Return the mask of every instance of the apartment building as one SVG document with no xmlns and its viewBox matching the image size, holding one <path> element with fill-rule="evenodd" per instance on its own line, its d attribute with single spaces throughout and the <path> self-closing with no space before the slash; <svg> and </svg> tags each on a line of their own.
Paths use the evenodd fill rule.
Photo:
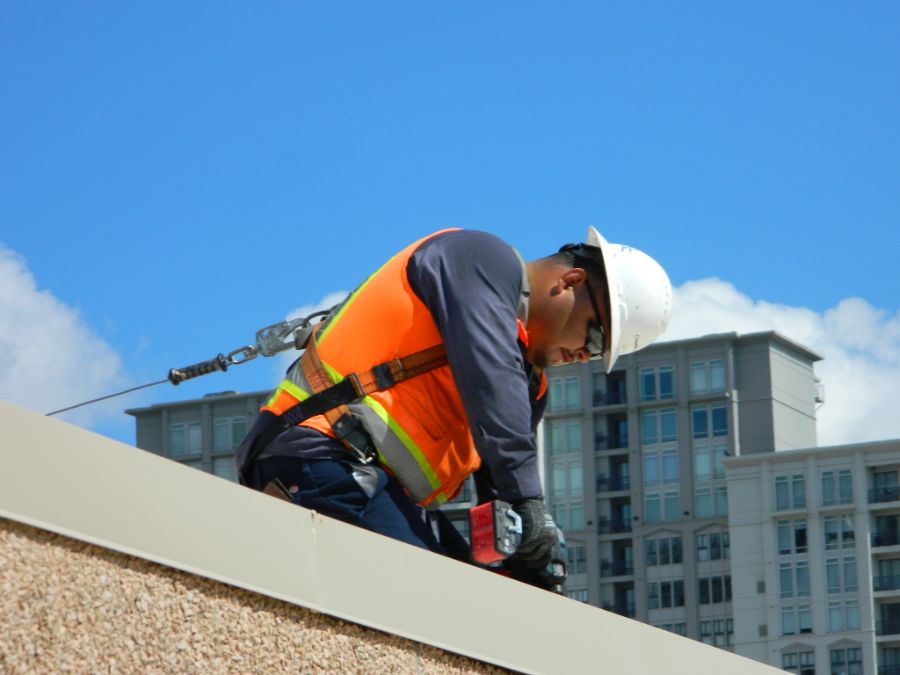
<svg viewBox="0 0 900 675">
<path fill-rule="evenodd" d="M 233 391 L 206 394 L 203 398 L 151 405 L 147 407 L 130 409 L 124 411 L 135 418 L 137 447 L 232 481 L 237 481 L 234 459 L 234 451 L 248 432 L 260 408 L 271 395 L 271 391 L 261 391 L 239 394 Z"/>
<path fill-rule="evenodd" d="M 597 362 L 567 364 L 549 372 L 549 405 L 544 424 L 546 495 L 555 518 L 567 533 L 570 575 L 567 590 L 571 597 L 717 646 L 731 648 L 734 641 L 732 538 L 728 528 L 729 497 L 725 469 L 726 456 L 759 455 L 816 445 L 815 410 L 823 395 L 812 368 L 821 357 L 774 331 L 744 335 L 729 333 L 656 344 L 619 360 L 615 371 L 604 375 Z"/>
<path fill-rule="evenodd" d="M 900 675 L 900 439 L 732 458 L 725 461 L 728 486 L 733 578 L 734 643 L 736 653 L 803 675 Z"/>
</svg>

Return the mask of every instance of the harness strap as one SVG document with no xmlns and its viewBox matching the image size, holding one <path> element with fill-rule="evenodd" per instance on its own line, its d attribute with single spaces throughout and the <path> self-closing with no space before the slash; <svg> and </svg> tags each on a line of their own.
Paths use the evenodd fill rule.
<svg viewBox="0 0 900 675">
<path fill-rule="evenodd" d="M 365 372 L 348 374 L 338 383 L 332 384 L 316 348 L 315 335 L 322 324 L 318 324 L 309 339 L 300 363 L 304 376 L 314 393 L 271 419 L 255 439 L 240 472 L 243 483 L 248 484 L 249 469 L 262 451 L 272 440 L 286 430 L 313 416 L 324 415 L 334 431 L 336 437 L 364 462 L 372 460 L 377 452 L 371 438 L 357 417 L 351 413 L 347 405 L 368 395 L 448 364 L 444 345 L 439 344 L 412 354 L 380 364 Z"/>
</svg>

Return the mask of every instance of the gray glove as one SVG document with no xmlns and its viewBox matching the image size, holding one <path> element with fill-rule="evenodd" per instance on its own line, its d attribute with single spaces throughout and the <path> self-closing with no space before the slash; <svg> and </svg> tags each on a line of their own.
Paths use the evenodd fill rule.
<svg viewBox="0 0 900 675">
<path fill-rule="evenodd" d="M 547 510 L 542 498 L 532 498 L 513 503 L 513 509 L 522 519 L 523 531 L 522 540 L 512 557 L 526 566 L 533 569 L 543 569 L 559 555 L 559 544 L 560 540 L 558 528 Z"/>
</svg>

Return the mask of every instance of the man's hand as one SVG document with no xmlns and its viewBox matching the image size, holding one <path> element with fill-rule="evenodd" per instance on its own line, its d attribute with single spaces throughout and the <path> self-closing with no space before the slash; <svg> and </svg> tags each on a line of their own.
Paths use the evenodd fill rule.
<svg viewBox="0 0 900 675">
<path fill-rule="evenodd" d="M 566 568 L 566 551 L 564 537 L 548 512 L 542 499 L 528 499 L 516 503 L 513 507 L 523 520 L 523 539 L 515 553 L 508 559 L 506 567 L 515 579 L 562 594 L 567 575 Z"/>
<path fill-rule="evenodd" d="M 543 499 L 533 498 L 523 500 L 513 504 L 513 509 L 522 518 L 523 526 L 522 540 L 514 555 L 517 560 L 534 569 L 544 568 L 554 557 L 559 541 L 558 528 L 546 509 Z"/>
</svg>

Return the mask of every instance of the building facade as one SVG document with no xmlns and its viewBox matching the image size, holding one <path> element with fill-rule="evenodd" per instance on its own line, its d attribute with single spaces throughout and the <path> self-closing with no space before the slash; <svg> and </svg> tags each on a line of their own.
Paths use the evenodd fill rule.
<svg viewBox="0 0 900 675">
<path fill-rule="evenodd" d="M 775 332 L 745 335 L 723 334 L 657 344 L 618 360 L 616 369 L 606 376 L 595 362 L 569 364 L 549 371 L 549 403 L 544 425 L 546 496 L 555 518 L 567 535 L 570 574 L 567 590 L 571 597 L 715 645 L 731 649 L 734 639 L 731 537 L 728 527 L 728 496 L 724 460 L 728 456 L 767 454 L 787 449 L 813 446 L 816 442 L 815 409 L 821 394 L 812 366 L 821 357 Z"/>
<path fill-rule="evenodd" d="M 232 481 L 237 480 L 233 453 L 250 428 L 260 408 L 271 395 L 271 391 L 260 391 L 242 394 L 232 391 L 208 394 L 202 398 L 154 405 L 148 407 L 131 409 L 124 411 L 135 418 L 137 447 Z"/>
<path fill-rule="evenodd" d="M 734 569 L 733 598 L 736 653 L 803 675 L 900 675 L 900 440 L 893 440 L 726 459 L 732 556 Z"/>
</svg>

